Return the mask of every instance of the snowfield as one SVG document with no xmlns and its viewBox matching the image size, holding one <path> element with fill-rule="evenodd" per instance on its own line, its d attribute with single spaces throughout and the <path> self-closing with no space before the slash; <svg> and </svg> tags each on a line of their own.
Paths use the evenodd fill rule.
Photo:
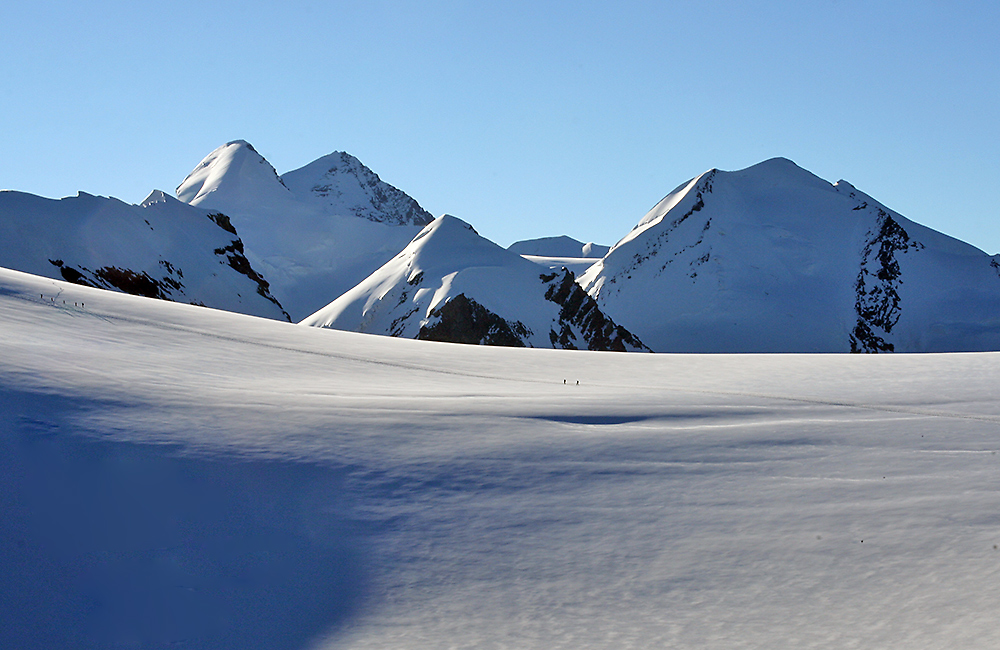
<svg viewBox="0 0 1000 650">
<path fill-rule="evenodd" d="M 326 330 L 92 289 L 11 271 L 0 271 L 0 648 L 411 648 L 1000 648 L 995 587 L 1000 577 L 1000 354 L 994 353 L 903 355 L 649 355 L 464 346 Z"/>
</svg>

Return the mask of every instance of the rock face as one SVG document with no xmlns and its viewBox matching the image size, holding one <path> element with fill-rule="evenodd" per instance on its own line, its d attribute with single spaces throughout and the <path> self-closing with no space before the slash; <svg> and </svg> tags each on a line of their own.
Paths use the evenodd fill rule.
<svg viewBox="0 0 1000 650">
<path fill-rule="evenodd" d="M 290 320 L 278 301 L 270 294 L 268 282 L 253 267 L 243 253 L 243 244 L 227 216 L 188 206 L 159 191 L 154 191 L 141 205 L 129 205 L 118 200 L 81 193 L 76 197 L 53 200 L 17 192 L 0 192 L 0 266 L 85 285 L 154 298 L 201 305 L 265 317 Z"/>
<path fill-rule="evenodd" d="M 553 274 L 479 236 L 467 223 L 447 215 L 426 226 L 403 251 L 354 288 L 308 318 L 302 324 L 402 337 L 473 344 L 596 350 L 647 351 L 646 347 L 633 335 L 604 316 L 594 300 L 579 287 L 569 269 Z"/>
<path fill-rule="evenodd" d="M 462 293 L 448 300 L 441 307 L 430 309 L 428 323 L 421 326 L 416 339 L 469 344 L 514 347 L 525 347 L 525 340 L 532 335 L 531 330 L 520 321 L 509 322 Z"/>
<path fill-rule="evenodd" d="M 354 157 L 345 152 L 334 152 L 298 169 L 284 174 L 280 179 L 293 195 L 316 206 L 321 211 L 328 214 L 349 214 L 375 222 L 401 226 L 423 226 L 433 221 L 433 216 L 425 210 L 412 198 L 400 190 L 384 182 L 371 170 Z"/>
<path fill-rule="evenodd" d="M 580 283 L 604 311 L 658 352 L 837 352 L 1000 350 L 1000 283 L 991 257 L 971 246 L 907 220 L 844 181 L 832 185 L 784 159 L 773 159 L 736 173 L 712 170 L 678 187 L 653 208 L 624 239 L 581 277 Z"/>
<path fill-rule="evenodd" d="M 250 262 L 271 281 L 271 289 L 295 320 L 300 320 L 359 282 L 401 250 L 432 218 L 416 201 L 398 189 L 386 183 L 354 157 L 344 152 L 335 152 L 279 177 L 273 166 L 248 143 L 240 140 L 227 143 L 210 153 L 180 184 L 175 192 L 180 201 L 227 214 L 240 233 Z"/>
<path fill-rule="evenodd" d="M 899 291 L 902 285 L 900 264 L 897 257 L 912 250 L 917 251 L 924 249 L 924 244 L 910 240 L 909 234 L 883 209 L 875 207 L 877 214 L 875 225 L 868 233 L 861 257 L 861 263 L 857 280 L 855 310 L 858 319 L 850 337 L 851 352 L 893 352 L 895 344 L 885 341 L 901 317 L 901 302 Z"/>
<path fill-rule="evenodd" d="M 546 299 L 560 306 L 558 323 L 560 328 L 550 330 L 550 339 L 554 347 L 560 347 L 566 349 L 576 349 L 578 341 L 585 341 L 589 350 L 631 351 L 648 350 L 636 337 L 623 327 L 617 325 L 601 311 L 596 301 L 579 286 L 572 271 L 563 268 L 562 275 L 541 275 L 540 279 L 548 284 L 545 295 Z M 576 335 L 576 331 L 581 333 L 580 339 Z"/>
</svg>

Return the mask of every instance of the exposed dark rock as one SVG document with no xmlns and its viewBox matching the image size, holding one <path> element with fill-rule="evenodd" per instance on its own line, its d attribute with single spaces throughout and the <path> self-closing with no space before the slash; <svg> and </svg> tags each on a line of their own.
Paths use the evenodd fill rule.
<svg viewBox="0 0 1000 650">
<path fill-rule="evenodd" d="M 545 294 L 545 299 L 560 305 L 558 331 L 550 329 L 550 340 L 554 346 L 566 349 L 578 349 L 577 338 L 573 330 L 573 325 L 579 330 L 588 350 L 618 351 L 623 352 L 631 350 L 642 351 L 650 351 L 637 337 L 623 327 L 617 325 L 600 310 L 596 301 L 577 284 L 573 272 L 564 268 L 562 277 L 558 279 L 556 274 L 541 274 L 540 279 L 550 285 Z"/>
<path fill-rule="evenodd" d="M 229 266 L 238 272 L 252 280 L 257 284 L 257 293 L 273 303 L 281 310 L 287 320 L 291 323 L 291 317 L 282 307 L 276 298 L 269 293 L 269 283 L 252 268 L 244 253 L 244 245 L 238 237 L 225 247 L 213 249 L 216 255 L 226 257 Z"/>
<path fill-rule="evenodd" d="M 59 259 L 53 260 L 49 258 L 49 262 L 60 269 L 60 274 L 66 281 L 83 286 L 95 286 L 87 281 L 83 273 L 75 268 L 65 265 L 63 260 Z"/>
<path fill-rule="evenodd" d="M 912 250 L 920 250 L 924 248 L 923 244 L 912 240 L 901 226 L 883 209 L 877 207 L 877 232 L 870 231 L 862 255 L 861 266 L 856 283 L 856 298 L 855 307 L 857 322 L 850 336 L 851 351 L 857 353 L 894 352 L 894 345 L 886 341 L 883 335 L 888 335 L 899 320 L 901 313 L 901 300 L 897 289 L 902 283 L 900 266 L 896 256 Z"/>
<path fill-rule="evenodd" d="M 164 284 L 154 279 L 144 272 L 140 274 L 134 271 L 111 266 L 98 268 L 94 273 L 95 277 L 104 284 L 117 288 L 125 293 L 166 300 L 170 299 L 170 289 Z"/>
<path fill-rule="evenodd" d="M 463 294 L 456 296 L 437 309 L 431 311 L 430 316 L 440 319 L 433 325 L 421 327 L 416 339 L 482 345 L 517 347 L 526 347 L 523 338 L 531 335 L 531 331 L 520 321 L 509 322 Z"/>
<path fill-rule="evenodd" d="M 212 213 L 207 215 L 209 219 L 216 223 L 222 229 L 234 235 L 238 234 L 230 219 L 227 215 L 220 213 Z"/>
</svg>

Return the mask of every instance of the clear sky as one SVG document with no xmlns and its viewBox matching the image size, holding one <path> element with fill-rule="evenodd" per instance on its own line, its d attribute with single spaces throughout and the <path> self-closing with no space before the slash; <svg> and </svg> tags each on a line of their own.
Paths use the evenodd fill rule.
<svg viewBox="0 0 1000 650">
<path fill-rule="evenodd" d="M 138 203 L 153 188 L 171 191 L 207 153 L 231 139 L 246 139 L 283 174 L 334 150 L 347 150 L 432 212 L 459 215 L 496 243 L 560 234 L 611 245 L 676 185 L 710 168 L 737 169 L 780 155 L 832 182 L 843 178 L 910 218 L 996 254 L 1000 247 L 1000 3 L 989 1 L 778 0 L 767 2 L 518 2 L 267 2 L 67 2 L 7 3 L 1 10 L 0 187 L 56 197 L 87 191 Z"/>
</svg>

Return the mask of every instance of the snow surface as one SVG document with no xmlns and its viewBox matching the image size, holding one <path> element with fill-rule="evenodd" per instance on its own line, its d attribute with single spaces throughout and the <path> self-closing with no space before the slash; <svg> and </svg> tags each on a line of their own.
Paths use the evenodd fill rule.
<svg viewBox="0 0 1000 650">
<path fill-rule="evenodd" d="M 609 251 L 611 247 L 592 243 L 584 243 L 564 235 L 556 237 L 547 237 L 528 240 L 522 240 L 509 245 L 508 250 L 522 255 L 531 256 L 576 258 L 601 258 Z"/>
<path fill-rule="evenodd" d="M 577 276 L 579 276 L 586 272 L 591 266 L 600 260 L 600 258 L 572 257 L 553 257 L 521 254 L 521 257 L 536 264 L 540 265 L 551 270 L 559 270 L 563 268 L 567 268 Z"/>
<path fill-rule="evenodd" d="M 888 323 L 889 331 L 866 322 L 898 352 L 1000 350 L 1000 275 L 993 259 L 976 248 L 906 219 L 846 183 L 832 184 L 779 157 L 737 172 L 712 170 L 678 187 L 649 211 L 629 233 L 579 279 L 604 312 L 657 352 L 849 352 L 861 311 L 869 310 Z M 859 294 L 863 277 L 865 294 Z"/>
<path fill-rule="evenodd" d="M 244 242 L 249 260 L 271 284 L 271 290 L 296 322 L 309 315 L 365 278 L 401 250 L 432 217 L 404 193 L 385 183 L 354 157 L 337 152 L 279 177 L 274 168 L 248 143 L 238 139 L 213 150 L 184 180 L 175 192 L 181 201 L 228 214 Z"/>
<path fill-rule="evenodd" d="M 0 271 L 0 641 L 3 648 L 505 648 L 986 648 L 1000 645 L 994 589 L 1000 576 L 1000 355 L 993 353 L 904 355 L 638 355 L 462 346 L 324 330 L 81 287 L 12 271 Z M 40 294 L 86 303 L 86 310 L 47 301 Z"/>
</svg>

